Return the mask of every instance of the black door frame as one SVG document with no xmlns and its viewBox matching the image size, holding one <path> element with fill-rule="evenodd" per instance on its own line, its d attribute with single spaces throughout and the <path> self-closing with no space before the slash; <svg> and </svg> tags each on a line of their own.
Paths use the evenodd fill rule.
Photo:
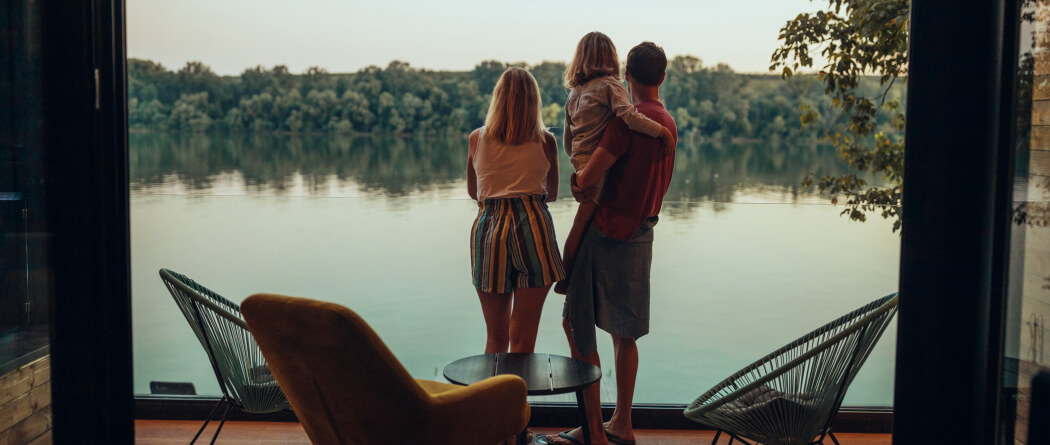
<svg viewBox="0 0 1050 445">
<path fill-rule="evenodd" d="M 134 443 L 132 380 L 129 233 L 124 4 L 123 0 L 91 0 L 79 2 L 45 2 L 41 7 L 43 18 L 43 79 L 46 136 L 45 147 L 47 219 L 52 238 L 50 253 L 54 296 L 51 302 L 51 385 L 54 443 L 103 444 Z"/>
<path fill-rule="evenodd" d="M 900 302 L 895 383 L 894 443 L 993 444 L 1004 438 L 998 421 L 1002 402 L 1002 363 L 1009 246 L 1018 44 L 1019 0 L 913 0 L 912 5 L 906 141 L 900 281 Z"/>
</svg>

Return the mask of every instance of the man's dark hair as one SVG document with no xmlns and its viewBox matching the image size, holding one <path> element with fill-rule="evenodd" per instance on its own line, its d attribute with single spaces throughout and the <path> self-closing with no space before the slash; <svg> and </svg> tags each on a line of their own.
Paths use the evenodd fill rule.
<svg viewBox="0 0 1050 445">
<path fill-rule="evenodd" d="M 631 49 L 627 57 L 626 70 L 630 73 L 631 77 L 643 85 L 652 86 L 658 85 L 666 69 L 667 61 L 665 53 L 663 49 L 652 42 L 646 41 L 637 45 Z"/>
</svg>

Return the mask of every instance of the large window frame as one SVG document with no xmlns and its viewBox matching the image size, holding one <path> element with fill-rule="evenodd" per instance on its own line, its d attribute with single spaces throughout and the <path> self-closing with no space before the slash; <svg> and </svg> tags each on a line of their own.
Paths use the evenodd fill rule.
<svg viewBox="0 0 1050 445">
<path fill-rule="evenodd" d="M 994 443 L 999 436 L 1005 277 L 1009 229 L 1007 191 L 1012 166 L 1005 151 L 1012 146 L 1013 81 L 1015 77 L 1017 0 L 913 0 L 904 211 L 906 220 L 902 237 L 900 305 L 893 429 L 895 443 Z M 59 443 L 133 443 L 133 406 L 132 392 L 126 102 L 125 91 L 124 1 L 92 0 L 78 3 L 46 6 L 44 85 L 46 120 L 50 124 L 46 146 L 49 221 L 53 221 L 54 298 L 52 317 L 54 436 Z M 677 406 L 653 411 L 666 418 L 679 415 Z"/>
</svg>

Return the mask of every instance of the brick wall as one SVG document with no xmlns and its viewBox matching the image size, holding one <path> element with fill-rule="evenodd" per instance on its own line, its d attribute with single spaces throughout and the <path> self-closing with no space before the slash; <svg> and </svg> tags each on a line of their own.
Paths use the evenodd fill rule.
<svg viewBox="0 0 1050 445">
<path fill-rule="evenodd" d="M 50 372 L 49 356 L 45 356 L 18 369 L 0 377 L 0 445 L 40 445 L 51 444 L 51 415 Z"/>
</svg>

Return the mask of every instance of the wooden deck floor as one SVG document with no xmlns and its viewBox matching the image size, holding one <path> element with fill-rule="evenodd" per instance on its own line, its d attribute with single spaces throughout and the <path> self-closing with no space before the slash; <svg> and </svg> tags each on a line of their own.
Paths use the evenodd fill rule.
<svg viewBox="0 0 1050 445">
<path fill-rule="evenodd" d="M 231 445 L 307 445 L 311 444 L 299 423 L 280 422 L 226 422 L 216 444 Z M 186 445 L 203 422 L 197 421 L 171 421 L 139 420 L 135 422 L 136 430 L 136 445 Z M 641 445 L 682 445 L 709 444 L 714 432 L 706 431 L 661 430 L 637 430 L 637 443 Z M 841 445 L 891 445 L 891 435 L 836 433 Z M 563 429 L 551 428 L 534 428 L 538 434 L 555 433 Z M 202 436 L 206 436 L 206 440 L 198 440 L 198 443 L 209 441 L 215 427 L 211 424 Z M 720 443 L 728 443 L 723 439 Z"/>
</svg>

